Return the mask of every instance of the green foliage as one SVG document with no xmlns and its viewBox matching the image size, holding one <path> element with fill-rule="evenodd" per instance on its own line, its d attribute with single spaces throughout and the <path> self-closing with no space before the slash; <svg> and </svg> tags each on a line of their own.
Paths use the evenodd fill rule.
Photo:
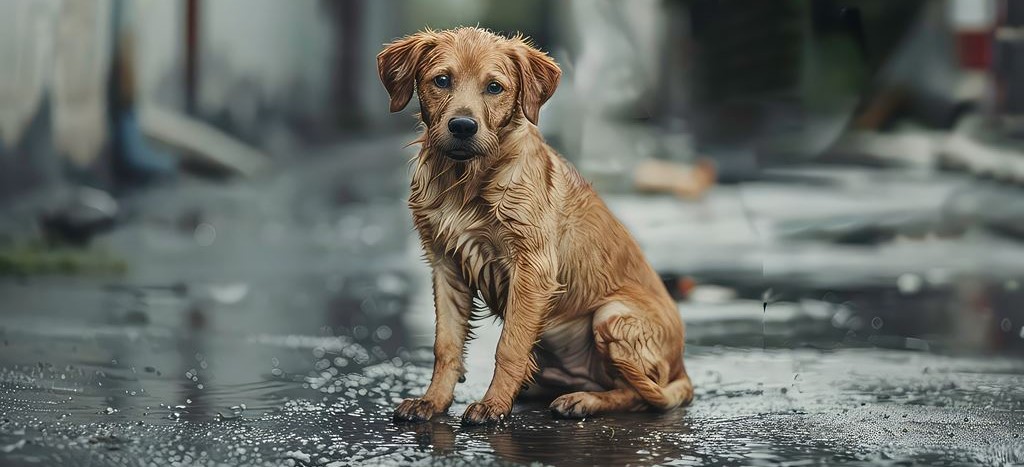
<svg viewBox="0 0 1024 467">
<path fill-rule="evenodd" d="M 24 244 L 0 246 L 0 276 L 59 275 L 121 275 L 127 270 L 126 262 L 106 252 L 93 249 L 82 250 L 48 246 L 40 242 L 33 242 Z"/>
</svg>

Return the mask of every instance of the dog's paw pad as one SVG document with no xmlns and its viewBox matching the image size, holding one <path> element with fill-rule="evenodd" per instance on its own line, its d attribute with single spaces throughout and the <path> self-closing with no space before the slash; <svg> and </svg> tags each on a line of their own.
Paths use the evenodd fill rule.
<svg viewBox="0 0 1024 467">
<path fill-rule="evenodd" d="M 439 412 L 434 404 L 428 400 L 420 399 L 407 399 L 400 404 L 394 412 L 393 417 L 395 421 L 427 421 L 434 415 Z"/>
<path fill-rule="evenodd" d="M 578 392 L 563 395 L 557 398 L 550 404 L 549 408 L 556 417 L 569 418 L 584 418 L 592 413 L 593 396 L 584 392 Z"/>
</svg>

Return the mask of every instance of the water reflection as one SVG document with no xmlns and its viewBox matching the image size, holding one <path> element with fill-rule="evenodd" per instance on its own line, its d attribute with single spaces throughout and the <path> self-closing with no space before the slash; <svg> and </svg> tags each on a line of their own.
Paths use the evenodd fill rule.
<svg viewBox="0 0 1024 467">
<path fill-rule="evenodd" d="M 531 406 L 528 413 L 521 410 L 516 414 L 528 420 L 495 427 L 460 428 L 457 419 L 439 420 L 404 426 L 405 430 L 414 434 L 419 448 L 441 458 L 466 456 L 474 452 L 489 452 L 503 460 L 518 464 L 535 462 L 558 465 L 615 465 L 648 464 L 697 465 L 700 461 L 696 451 L 684 440 L 690 437 L 691 431 L 684 411 L 663 415 L 620 417 L 609 417 L 581 422 L 551 420 L 540 406 Z"/>
</svg>

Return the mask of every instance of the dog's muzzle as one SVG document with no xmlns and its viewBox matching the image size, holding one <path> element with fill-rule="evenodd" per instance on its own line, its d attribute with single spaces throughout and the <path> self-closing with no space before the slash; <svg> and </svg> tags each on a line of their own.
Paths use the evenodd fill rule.
<svg viewBox="0 0 1024 467">
<path fill-rule="evenodd" d="M 447 126 L 448 132 L 448 137 L 444 139 L 439 148 L 444 155 L 450 159 L 461 162 L 470 160 L 478 156 L 482 153 L 474 138 L 478 132 L 479 126 L 477 122 L 474 118 L 463 116 L 457 116 L 448 120 Z"/>
</svg>

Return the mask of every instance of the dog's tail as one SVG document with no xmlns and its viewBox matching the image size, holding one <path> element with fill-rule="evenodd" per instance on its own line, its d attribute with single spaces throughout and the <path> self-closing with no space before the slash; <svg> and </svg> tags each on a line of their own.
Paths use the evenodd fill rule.
<svg viewBox="0 0 1024 467">
<path fill-rule="evenodd" d="M 625 362 L 614 360 L 614 364 L 622 376 L 639 395 L 651 406 L 660 410 L 668 410 L 691 403 L 693 396 L 693 386 L 685 371 L 681 377 L 670 382 L 664 387 L 659 385 L 635 366 Z"/>
</svg>

